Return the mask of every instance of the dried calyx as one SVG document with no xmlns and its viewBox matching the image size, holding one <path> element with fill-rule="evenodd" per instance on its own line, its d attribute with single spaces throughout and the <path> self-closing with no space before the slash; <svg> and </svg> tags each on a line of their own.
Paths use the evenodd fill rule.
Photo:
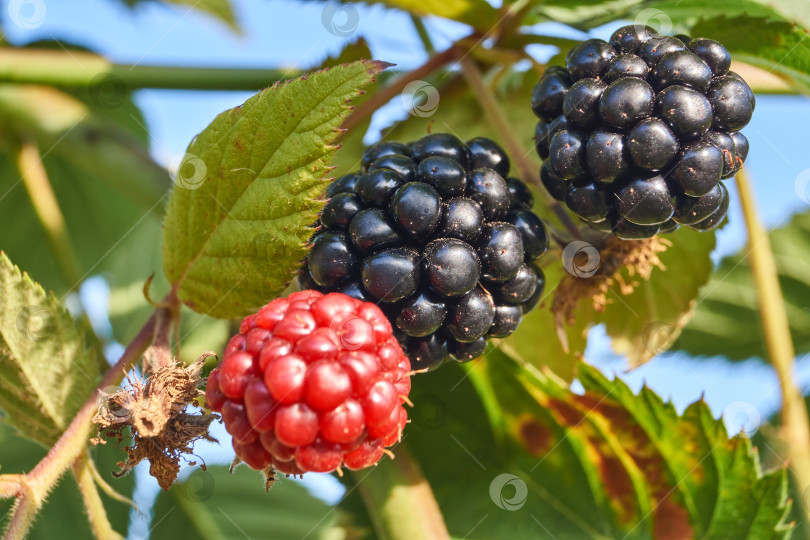
<svg viewBox="0 0 810 540">
<path fill-rule="evenodd" d="M 601 313 L 608 303 L 607 293 L 614 284 L 618 285 L 618 291 L 623 295 L 630 295 L 639 284 L 637 278 L 647 281 L 655 268 L 666 269 L 659 257 L 672 243 L 668 240 L 656 236 L 647 239 L 626 241 L 610 235 L 605 237 L 605 243 L 598 252 L 599 258 L 599 267 L 593 274 L 577 275 L 576 268 L 580 262 L 575 258 L 570 263 L 575 270 L 564 275 L 554 293 L 551 309 L 555 317 L 556 332 L 567 351 L 567 338 L 565 332 L 565 324 L 574 324 L 576 310 L 582 300 L 587 298 L 592 302 L 593 310 Z M 626 276 L 621 272 L 625 267 L 627 271 Z"/>
<path fill-rule="evenodd" d="M 169 489 L 176 478 L 180 468 L 180 460 L 193 453 L 193 443 L 200 439 L 217 442 L 208 432 L 209 424 L 219 416 L 205 413 L 198 400 L 204 393 L 199 389 L 202 381 L 200 375 L 206 358 L 215 354 L 207 351 L 191 365 L 173 362 L 156 368 L 147 379 L 133 379 L 127 376 L 128 386 L 112 393 L 99 392 L 97 413 L 92 420 L 97 427 L 99 436 L 91 441 L 97 444 L 105 444 L 103 437 L 115 439 L 117 447 L 127 436 L 126 429 L 130 429 L 131 443 L 125 447 L 128 459 L 118 463 L 120 470 L 112 474 L 118 477 L 123 476 L 144 459 L 150 461 L 150 473 L 164 490 Z M 201 408 L 199 413 L 188 412 L 188 406 Z"/>
</svg>

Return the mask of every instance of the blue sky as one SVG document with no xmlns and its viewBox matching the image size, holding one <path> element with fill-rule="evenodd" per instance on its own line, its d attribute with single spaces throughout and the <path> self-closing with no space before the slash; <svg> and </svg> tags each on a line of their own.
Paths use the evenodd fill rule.
<svg viewBox="0 0 810 540">
<path fill-rule="evenodd" d="M 257 2 L 235 1 L 237 17 L 245 33 L 239 37 L 214 20 L 198 13 L 146 1 L 132 10 L 112 0 L 84 0 L 73 2 L 44 1 L 45 13 L 41 26 L 27 30 L 6 22 L 7 38 L 14 43 L 54 38 L 87 46 L 116 62 L 169 65 L 304 69 L 319 64 L 327 55 L 337 53 L 345 41 L 361 36 L 367 39 L 375 58 L 397 63 L 401 70 L 419 66 L 426 58 L 408 17 L 379 7 L 358 6 L 359 26 L 350 37 L 339 37 L 328 32 L 321 21 L 322 3 L 297 3 L 268 0 Z M 726 407 L 743 412 L 735 416 L 735 425 L 755 422 L 757 414 L 764 418 L 778 409 L 780 401 L 776 379 L 769 367 L 753 360 L 736 367 L 721 359 L 695 359 L 668 353 L 632 373 L 624 374 L 624 360 L 612 354 L 602 328 L 593 329 L 586 358 L 609 372 L 617 372 L 635 388 L 645 382 L 680 408 L 703 395 L 718 416 Z M 810 197 L 796 193 L 796 178 L 810 167 L 804 130 L 810 123 L 810 102 L 806 97 L 759 96 L 753 121 L 744 131 L 752 144 L 748 162 L 761 212 L 769 228 L 784 223 L 793 212 L 807 210 Z M 252 92 L 205 92 L 141 90 L 135 96 L 151 130 L 153 156 L 166 165 L 183 153 L 189 140 L 223 110 L 243 102 Z M 719 233 L 715 260 L 740 248 L 746 240 L 739 206 L 732 203 L 729 226 Z M 462 25 L 431 19 L 426 23 L 438 49 L 467 33 Z M 392 103 L 375 116 L 372 131 L 405 114 L 401 104 Z M 204 456 L 211 461 L 229 461 L 230 445 L 222 432 L 222 450 L 204 449 Z M 329 499 L 340 493 L 328 479 L 310 479 L 317 492 Z M 800 361 L 797 375 L 804 388 L 810 388 L 810 361 Z M 545 30 L 575 37 L 581 34 L 550 24 Z M 593 32 L 596 37 L 607 38 L 615 25 Z M 104 290 L 84 289 L 91 302 Z M 738 404 L 751 404 L 748 410 Z"/>
</svg>

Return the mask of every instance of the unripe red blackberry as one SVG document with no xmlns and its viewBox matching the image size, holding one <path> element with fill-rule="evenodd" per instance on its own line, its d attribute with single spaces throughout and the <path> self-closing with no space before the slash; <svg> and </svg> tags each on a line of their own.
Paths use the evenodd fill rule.
<svg viewBox="0 0 810 540">
<path fill-rule="evenodd" d="M 501 147 L 492 140 L 480 136 L 465 142 L 448 133 L 431 134 L 407 145 L 384 141 L 365 150 L 360 171 L 335 180 L 326 191 L 330 198 L 321 216 L 310 253 L 298 282 L 304 288 L 342 292 L 359 299 L 378 303 L 390 320 L 414 369 L 437 367 L 447 358 L 465 362 L 483 354 L 488 337 L 504 338 L 517 328 L 523 315 L 536 304 L 534 292 L 543 281 L 541 271 L 531 263 L 547 251 L 549 239 L 544 223 L 531 211 L 534 202 L 530 189 L 520 180 L 509 176 L 510 159 Z M 565 80 L 548 83 L 548 92 L 561 92 Z M 561 121 L 545 130 L 556 133 L 566 124 Z M 496 294 L 508 282 L 512 288 Z M 515 281 L 520 272 L 521 289 Z"/>
<path fill-rule="evenodd" d="M 721 224 L 728 208 L 727 192 L 720 180 L 733 176 L 739 170 L 748 154 L 748 141 L 739 131 L 751 120 L 756 98 L 742 77 L 729 71 L 731 56 L 719 42 L 686 36 L 664 37 L 648 26 L 634 25 L 619 28 L 607 42 L 592 38 L 573 48 L 566 57 L 566 67 L 550 66 L 533 91 L 531 107 L 540 120 L 535 131 L 536 152 L 545 160 L 540 179 L 554 198 L 563 202 L 584 221 L 599 231 L 610 231 L 620 238 L 637 239 L 677 230 L 679 224 L 704 232 Z"/>
<path fill-rule="evenodd" d="M 324 295 L 314 290 L 305 290 L 273 301 L 243 320 L 238 334 L 233 336 L 226 347 L 221 364 L 210 373 L 206 389 L 207 407 L 222 414 L 226 429 L 232 435 L 235 454 L 252 468 L 259 470 L 274 469 L 287 474 L 302 474 L 306 472 L 330 472 L 343 466 L 356 470 L 372 465 L 380 459 L 386 448 L 397 442 L 407 421 L 407 412 L 403 406 L 410 390 L 411 364 L 392 334 L 392 328 L 382 311 L 375 305 L 338 293 Z"/>
</svg>

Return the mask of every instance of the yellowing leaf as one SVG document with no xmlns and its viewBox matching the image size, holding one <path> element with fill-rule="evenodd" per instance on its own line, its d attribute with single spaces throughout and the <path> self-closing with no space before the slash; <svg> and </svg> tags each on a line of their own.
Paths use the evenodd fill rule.
<svg viewBox="0 0 810 540">
<path fill-rule="evenodd" d="M 414 404 L 404 443 L 415 457 L 433 489 L 452 537 L 476 539 L 502 538 L 615 539 L 785 539 L 792 528 L 784 523 L 787 510 L 787 470 L 783 467 L 763 474 L 749 438 L 729 437 L 722 420 L 716 419 L 704 401 L 693 403 L 681 414 L 646 387 L 635 395 L 621 379 L 609 380 L 593 367 L 581 363 L 577 376 L 584 390 L 575 393 L 561 380 L 512 359 L 494 348 L 481 360 L 415 377 L 410 397 Z"/>
<path fill-rule="evenodd" d="M 382 0 L 384 4 L 402 9 L 417 15 L 433 15 L 454 20 L 468 24 L 480 30 L 488 32 L 494 29 L 501 18 L 496 10 L 484 0 Z"/>
</svg>

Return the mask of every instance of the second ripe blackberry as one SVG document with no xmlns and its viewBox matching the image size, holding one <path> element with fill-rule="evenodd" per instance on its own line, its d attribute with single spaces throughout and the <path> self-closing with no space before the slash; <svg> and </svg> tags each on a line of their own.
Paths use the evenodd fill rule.
<svg viewBox="0 0 810 540">
<path fill-rule="evenodd" d="M 675 230 L 681 225 L 700 231 L 710 230 L 722 222 L 728 208 L 728 193 L 721 181 L 736 174 L 748 155 L 748 141 L 740 131 L 750 120 L 756 103 L 754 93 L 741 77 L 730 70 L 731 57 L 722 44 L 710 39 L 662 36 L 649 26 L 633 25 L 617 29 L 608 42 L 592 38 L 574 47 L 566 56 L 565 67 L 551 65 L 534 88 L 531 107 L 540 120 L 535 131 L 535 148 L 542 159 L 541 180 L 553 197 L 563 202 L 584 221 L 598 230 L 609 231 L 623 239 L 637 239 Z"/>
</svg>

